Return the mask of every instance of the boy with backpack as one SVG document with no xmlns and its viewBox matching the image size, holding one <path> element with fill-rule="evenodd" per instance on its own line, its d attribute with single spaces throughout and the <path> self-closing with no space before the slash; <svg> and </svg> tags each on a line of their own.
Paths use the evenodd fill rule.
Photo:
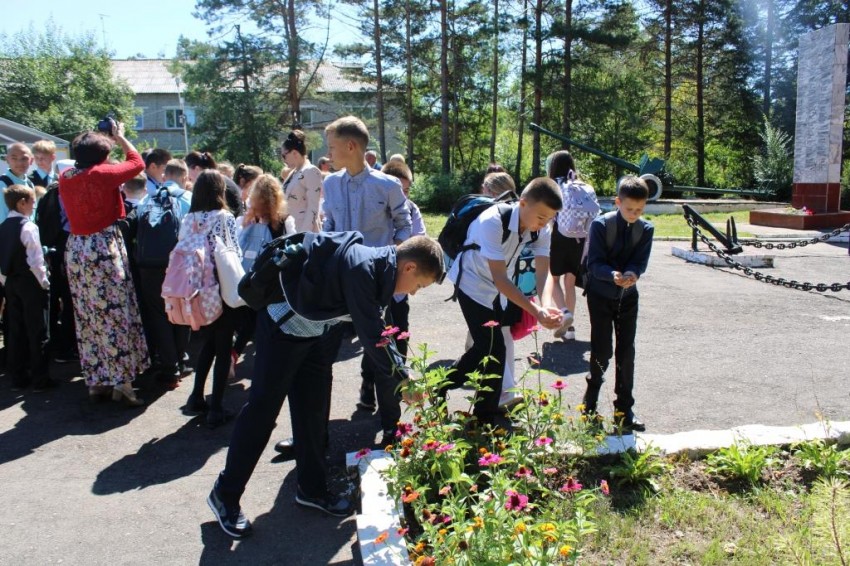
<svg viewBox="0 0 850 566">
<path fill-rule="evenodd" d="M 564 208 L 558 213 L 552 235 L 550 258 L 550 270 L 552 278 L 552 297 L 554 304 L 564 312 L 564 323 L 555 331 L 554 336 L 564 340 L 575 340 L 575 329 L 573 325 L 576 305 L 576 283 L 580 273 L 589 226 L 599 213 L 600 209 L 594 189 L 589 185 L 578 179 L 573 158 L 567 150 L 560 150 L 550 155 L 547 159 L 548 176 L 556 181 L 561 188 Z"/>
<path fill-rule="evenodd" d="M 135 179 L 125 183 L 125 192 L 129 199 L 142 197 L 124 219 L 119 221 L 127 246 L 131 264 L 138 276 L 137 288 L 140 298 L 142 319 L 153 364 L 151 372 L 162 383 L 171 388 L 176 387 L 186 368 L 181 367 L 184 363 L 190 335 L 189 327 L 171 324 L 165 312 L 165 305 L 161 292 L 170 253 L 177 243 L 182 218 L 186 216 L 191 205 L 191 192 L 169 186 L 160 186 L 151 196 L 149 183 L 134 187 Z"/>
<path fill-rule="evenodd" d="M 618 210 L 607 213 L 592 222 L 589 234 L 586 291 L 591 327 L 591 343 L 590 366 L 582 412 L 590 418 L 596 417 L 598 399 L 604 375 L 613 352 L 612 331 L 616 338 L 615 402 L 615 423 L 619 432 L 644 431 L 646 426 L 633 413 L 634 399 L 632 395 L 634 377 L 635 339 L 639 297 L 636 285 L 639 278 L 646 270 L 651 250 L 654 226 L 640 218 L 645 208 L 649 193 L 646 183 L 638 177 L 630 175 L 620 179 L 616 201 Z"/>
<path fill-rule="evenodd" d="M 562 325 L 562 312 L 554 307 L 545 307 L 530 301 L 514 282 L 517 260 L 524 245 L 530 240 L 536 263 L 536 278 L 539 296 L 546 296 L 543 291 L 549 269 L 550 223 L 562 206 L 561 190 L 552 179 L 536 178 L 527 185 L 518 201 L 487 206 L 469 223 L 463 243 L 447 276 L 455 285 L 457 299 L 472 339 L 472 345 L 453 366 L 454 371 L 449 375 L 450 382 L 443 390 L 460 387 L 468 381 L 468 375 L 477 370 L 486 375 L 505 376 L 506 364 L 513 364 L 513 341 L 509 327 L 520 320 L 522 310 L 528 311 L 544 328 L 554 329 Z M 492 391 L 479 391 L 473 412 L 480 422 L 490 425 L 499 413 L 499 401 L 502 390 L 501 380 L 489 380 L 486 384 Z M 447 232 L 445 228 L 439 240 L 443 243 Z"/>
<path fill-rule="evenodd" d="M 256 356 L 249 398 L 236 419 L 225 466 L 206 500 L 226 534 L 239 539 L 251 533 L 251 525 L 240 509 L 240 499 L 270 437 L 285 398 L 289 395 L 297 475 L 295 503 L 336 516 L 346 516 L 352 512 L 351 502 L 328 491 L 325 447 L 331 373 L 336 338 L 332 328 L 345 320 L 351 321 L 367 355 L 382 375 L 398 377 L 403 392 L 407 375 L 401 358 L 391 341 L 383 339 L 384 323 L 381 314 L 396 294 L 413 294 L 441 278 L 443 270 L 443 254 L 437 242 L 425 236 L 415 236 L 396 246 L 371 247 L 364 245 L 363 235 L 355 232 L 320 233 L 304 232 L 275 240 L 256 261 L 253 271 L 240 282 L 240 295 L 259 312 L 255 338 Z"/>
<path fill-rule="evenodd" d="M 20 390 L 32 383 L 34 392 L 40 392 L 57 385 L 49 377 L 46 353 L 48 339 L 47 332 L 47 314 L 49 282 L 37 226 L 30 220 L 35 206 L 35 193 L 32 188 L 20 185 L 11 185 L 5 189 L 3 198 L 10 212 L 5 221 L 0 226 L 0 279 L 5 286 L 6 302 L 5 310 L 9 329 L 7 347 L 7 362 L 12 378 L 12 390 Z"/>
<path fill-rule="evenodd" d="M 165 180 L 165 172 L 168 162 L 172 159 L 172 155 L 168 150 L 161 148 L 154 148 L 145 154 L 145 165 L 146 167 L 144 172 L 147 178 L 147 183 L 146 187 L 148 195 L 153 196 L 163 184 Z"/>
</svg>

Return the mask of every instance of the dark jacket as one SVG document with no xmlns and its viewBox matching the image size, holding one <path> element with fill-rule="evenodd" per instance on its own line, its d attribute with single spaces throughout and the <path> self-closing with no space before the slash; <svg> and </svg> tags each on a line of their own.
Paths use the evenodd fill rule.
<svg viewBox="0 0 850 566">
<path fill-rule="evenodd" d="M 392 343 L 387 349 L 376 347 L 384 330 L 383 310 L 391 303 L 395 287 L 397 265 L 396 248 L 391 246 L 373 248 L 362 245 L 363 237 L 359 232 L 335 232 L 313 233 L 305 233 L 303 243 L 306 259 L 283 277 L 283 288 L 293 310 L 305 318 L 312 320 L 326 320 L 350 314 L 357 335 L 366 353 L 382 373 L 391 374 L 395 371 L 404 377 L 403 360 Z"/>
<path fill-rule="evenodd" d="M 651 223 L 644 221 L 633 224 L 628 224 L 618 211 L 616 218 L 617 222 L 617 234 L 613 245 L 609 250 L 606 240 L 606 226 L 602 216 L 598 217 L 590 224 L 587 263 L 588 274 L 586 288 L 587 292 L 613 299 L 637 292 L 637 285 L 624 289 L 614 284 L 612 271 L 623 273 L 630 271 L 640 276 L 646 271 L 651 251 L 654 229 Z M 632 230 L 636 229 L 643 231 L 637 245 L 632 246 L 633 237 Z"/>
</svg>

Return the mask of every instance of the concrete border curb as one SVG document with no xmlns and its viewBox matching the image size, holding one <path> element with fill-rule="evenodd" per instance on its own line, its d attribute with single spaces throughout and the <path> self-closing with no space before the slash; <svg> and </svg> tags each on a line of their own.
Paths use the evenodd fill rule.
<svg viewBox="0 0 850 566">
<path fill-rule="evenodd" d="M 737 442 L 745 442 L 755 445 L 784 445 L 820 439 L 843 446 L 850 445 L 850 421 L 835 422 L 821 422 L 785 427 L 759 425 L 746 425 L 725 430 L 699 430 L 670 434 L 640 434 L 620 436 L 608 436 L 605 445 L 600 448 L 599 454 L 617 454 L 632 449 L 644 450 L 651 445 L 665 455 L 679 455 L 697 459 L 719 449 L 728 447 Z M 363 566 L 403 566 L 411 564 L 403 537 L 398 533 L 402 509 L 388 494 L 387 486 L 381 474 L 392 464 L 391 456 L 383 452 L 374 452 L 358 459 L 353 451 L 346 456 L 346 465 L 352 477 L 358 476 L 360 480 L 361 512 L 357 517 L 357 534 Z M 375 539 L 385 531 L 388 536 L 385 542 L 375 544 Z"/>
</svg>

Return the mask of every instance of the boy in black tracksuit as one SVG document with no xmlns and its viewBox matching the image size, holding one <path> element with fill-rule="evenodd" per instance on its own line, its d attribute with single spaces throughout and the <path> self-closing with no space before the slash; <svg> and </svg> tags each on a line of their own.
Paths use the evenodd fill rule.
<svg viewBox="0 0 850 566">
<path fill-rule="evenodd" d="M 443 272 L 443 251 L 435 241 L 423 236 L 410 238 L 398 246 L 366 247 L 358 232 L 303 233 L 303 259 L 290 261 L 282 278 L 282 296 L 259 310 L 255 336 L 256 352 L 253 378 L 248 400 L 236 420 L 225 466 L 207 499 L 222 529 L 229 535 L 239 539 L 251 533 L 250 521 L 242 514 L 239 501 L 270 436 L 285 398 L 289 395 L 297 473 L 296 503 L 337 516 L 350 515 L 351 503 L 328 492 L 326 478 L 325 443 L 327 407 L 330 397 L 330 365 L 335 360 L 329 354 L 334 342 L 331 326 L 350 319 L 360 340 L 375 366 L 377 381 L 391 381 L 403 389 L 406 376 L 402 359 L 392 344 L 382 343 L 383 322 L 382 312 L 397 293 L 413 294 L 437 280 Z"/>
<path fill-rule="evenodd" d="M 0 277 L 5 285 L 6 299 L 6 312 L 9 328 L 9 339 L 7 351 L 7 364 L 13 379 L 12 389 L 17 390 L 25 388 L 32 382 L 35 392 L 40 392 L 55 385 L 48 373 L 46 350 L 48 338 L 47 331 L 48 277 L 37 226 L 30 220 L 35 204 L 35 192 L 31 187 L 13 184 L 4 191 L 5 203 L 10 211 L 8 217 L 0 226 Z"/>
<path fill-rule="evenodd" d="M 583 412 L 589 416 L 595 416 L 599 394 L 612 353 L 612 328 L 616 338 L 615 407 L 615 421 L 620 432 L 643 431 L 646 426 L 633 414 L 634 399 L 632 395 L 634 377 L 635 339 L 639 297 L 636 285 L 639 277 L 645 272 L 651 251 L 654 228 L 649 222 L 640 220 L 648 197 L 648 188 L 643 180 L 634 176 L 627 176 L 620 181 L 616 201 L 619 211 L 599 217 L 591 224 L 588 249 L 586 294 L 591 326 L 590 372 L 588 376 Z M 612 221 L 616 223 L 616 233 L 613 229 Z"/>
</svg>

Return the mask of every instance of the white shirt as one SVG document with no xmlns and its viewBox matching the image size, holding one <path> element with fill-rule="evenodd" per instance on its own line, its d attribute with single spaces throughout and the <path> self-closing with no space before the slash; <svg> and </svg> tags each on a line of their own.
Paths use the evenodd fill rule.
<svg viewBox="0 0 850 566">
<path fill-rule="evenodd" d="M 498 206 L 492 206 L 483 212 L 470 225 L 464 245 L 477 244 L 481 249 L 463 252 L 463 275 L 460 280 L 460 290 L 474 301 L 491 310 L 499 293 L 494 283 L 488 260 L 505 260 L 508 278 L 513 281 L 516 268 L 516 263 L 523 246 L 531 240 L 531 232 L 527 230 L 519 235 L 519 205 L 515 204 L 513 209 L 508 227 L 509 234 L 506 240 L 502 243 L 503 233 L 502 221 Z M 549 257 L 551 230 L 551 224 L 547 224 L 539 233 L 537 240 L 531 244 L 531 249 L 535 257 Z M 456 283 L 461 262 L 459 255 L 452 264 L 447 276 L 449 280 Z"/>
<path fill-rule="evenodd" d="M 28 221 L 23 224 L 21 231 L 21 242 L 26 249 L 27 263 L 39 284 L 45 289 L 49 289 L 49 282 L 42 247 L 40 241 L 38 226 L 33 221 Z M 24 217 L 23 215 L 16 211 L 9 211 L 8 218 Z M 7 278 L 5 274 L 0 273 L 0 283 L 5 284 Z"/>
</svg>

